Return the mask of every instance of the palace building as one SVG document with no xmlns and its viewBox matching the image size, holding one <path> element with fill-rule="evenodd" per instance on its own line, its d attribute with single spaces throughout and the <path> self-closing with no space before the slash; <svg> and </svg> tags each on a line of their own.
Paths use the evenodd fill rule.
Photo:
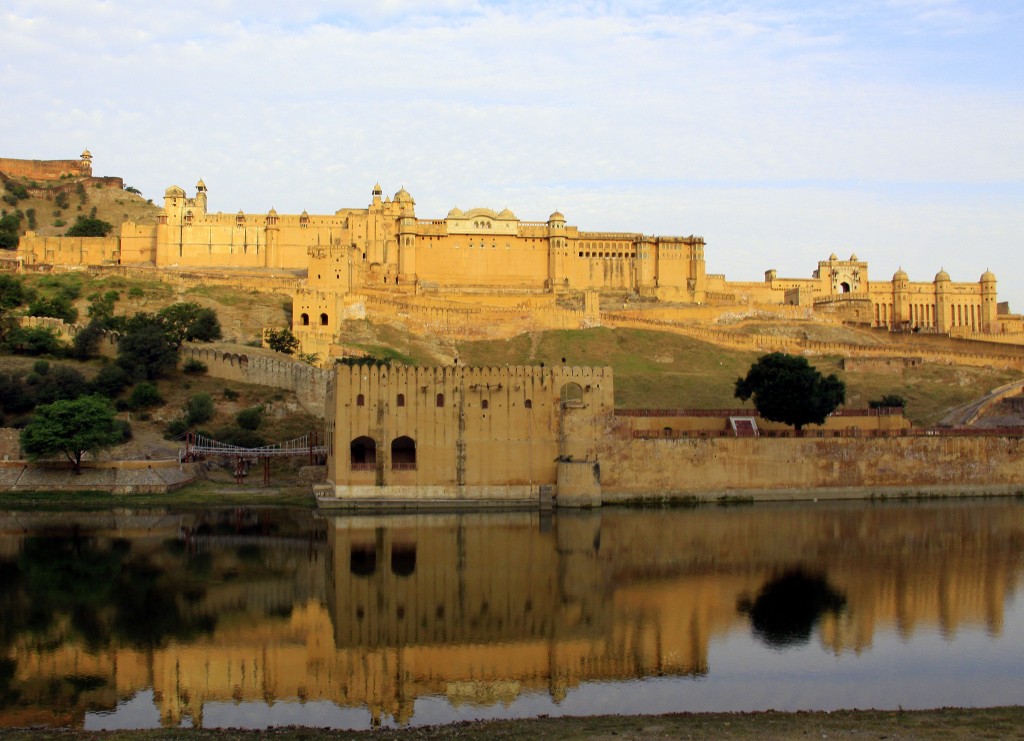
<svg viewBox="0 0 1024 741">
<path fill-rule="evenodd" d="M 118 234 L 102 238 L 46 237 L 29 232 L 21 241 L 18 255 L 23 265 L 136 265 L 179 270 L 290 271 L 306 278 L 293 293 L 293 329 L 305 352 L 321 354 L 325 361 L 339 350 L 333 341 L 351 298 L 367 294 L 413 302 L 424 296 L 436 300 L 471 298 L 480 306 L 494 306 L 497 297 L 541 300 L 561 295 L 612 292 L 673 306 L 793 306 L 831 313 L 845 321 L 892 330 L 966 335 L 999 333 L 1004 320 L 999 313 L 995 275 L 986 269 L 978 281 L 956 282 L 941 268 L 932 281 L 912 281 L 901 268 L 888 280 L 870 281 L 867 262 L 854 255 L 844 261 L 834 254 L 820 262 L 809 278 L 782 278 L 769 269 L 763 282 L 729 281 L 725 275 L 706 273 L 704 238 L 697 236 L 652 236 L 637 232 L 584 231 L 556 210 L 544 221 L 522 221 L 510 210 L 452 208 L 443 219 L 418 218 L 412 194 L 402 188 L 389 197 L 375 184 L 366 208 L 342 208 L 329 215 L 299 214 L 209 212 L 207 184 L 199 179 L 192 198 L 179 186 L 168 187 L 156 224 L 123 223 Z"/>
</svg>

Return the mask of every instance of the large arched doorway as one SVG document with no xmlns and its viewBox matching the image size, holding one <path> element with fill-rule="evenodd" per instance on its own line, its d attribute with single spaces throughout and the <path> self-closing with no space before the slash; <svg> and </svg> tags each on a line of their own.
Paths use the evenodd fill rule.
<svg viewBox="0 0 1024 741">
<path fill-rule="evenodd" d="M 416 454 L 415 441 L 411 438 L 407 436 L 401 436 L 392 440 L 391 447 L 391 461 L 393 470 L 411 470 L 416 468 Z"/>
<path fill-rule="evenodd" d="M 375 468 L 376 464 L 376 443 L 372 438 L 365 436 L 361 436 L 352 441 L 350 447 L 350 462 L 352 470 L 367 470 Z"/>
</svg>

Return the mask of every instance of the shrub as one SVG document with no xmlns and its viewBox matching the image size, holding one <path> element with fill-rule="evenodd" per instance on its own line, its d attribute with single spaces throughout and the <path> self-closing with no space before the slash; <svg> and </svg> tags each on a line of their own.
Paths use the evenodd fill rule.
<svg viewBox="0 0 1024 741">
<path fill-rule="evenodd" d="M 905 398 L 899 395 L 893 394 L 888 394 L 876 400 L 869 400 L 868 404 L 870 409 L 889 408 L 905 408 L 907 403 Z"/>
<path fill-rule="evenodd" d="M 36 317 L 49 317 L 62 319 L 65 323 L 72 324 L 78 320 L 78 310 L 72 306 L 70 299 L 62 294 L 53 298 L 38 297 L 31 302 L 28 309 L 28 315 Z"/>
<path fill-rule="evenodd" d="M 190 358 L 183 364 L 183 372 L 189 374 L 193 374 L 193 375 L 206 373 L 208 369 L 206 364 L 194 358 Z"/>
<path fill-rule="evenodd" d="M 117 396 L 129 384 L 130 380 L 129 374 L 119 365 L 111 363 L 103 366 L 93 380 L 91 386 L 95 392 L 111 398 Z"/>
<path fill-rule="evenodd" d="M 160 394 L 155 384 L 145 381 L 135 385 L 129 397 L 128 402 L 129 408 L 134 410 L 150 408 L 164 404 L 164 399 Z"/>
<path fill-rule="evenodd" d="M 74 225 L 67 230 L 66 236 L 79 237 L 105 237 L 114 229 L 111 223 L 95 218 L 94 213 L 88 217 L 79 216 Z"/>
<path fill-rule="evenodd" d="M 169 422 L 164 431 L 164 438 L 170 440 L 178 438 L 185 434 L 188 430 L 189 426 L 184 417 L 177 417 Z"/>
<path fill-rule="evenodd" d="M 225 388 L 223 392 L 225 399 L 232 401 L 238 399 L 240 395 L 239 392 L 229 388 Z"/>
<path fill-rule="evenodd" d="M 215 411 L 215 406 L 212 398 L 209 394 L 201 392 L 190 396 L 184 405 L 184 409 L 186 421 L 189 427 L 209 421 L 213 418 Z"/>
<path fill-rule="evenodd" d="M 20 327 L 10 330 L 7 339 L 7 343 L 11 351 L 15 354 L 34 356 L 45 355 L 60 356 L 64 350 L 64 345 L 53 330 L 46 328 L 30 328 Z"/>
<path fill-rule="evenodd" d="M 236 417 L 236 422 L 239 427 L 248 430 L 258 430 L 262 422 L 264 410 L 263 406 L 257 406 L 245 409 L 239 412 Z"/>
<path fill-rule="evenodd" d="M 266 444 L 265 440 L 260 435 L 253 431 L 236 426 L 228 426 L 217 429 L 212 436 L 217 440 L 224 443 L 241 447 L 248 448 L 262 447 Z"/>
<path fill-rule="evenodd" d="M 138 286 L 132 286 L 128 291 L 129 297 L 136 298 L 141 298 L 144 296 L 144 292 L 142 288 Z"/>
<path fill-rule="evenodd" d="M 33 371 L 40 376 L 45 376 L 49 370 L 49 360 L 41 359 L 34 362 L 33 367 Z"/>
</svg>

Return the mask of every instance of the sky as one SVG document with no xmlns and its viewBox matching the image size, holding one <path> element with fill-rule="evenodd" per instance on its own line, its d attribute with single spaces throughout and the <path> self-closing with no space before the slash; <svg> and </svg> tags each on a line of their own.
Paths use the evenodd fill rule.
<svg viewBox="0 0 1024 741">
<path fill-rule="evenodd" d="M 483 0 L 214 0 L 153 3 L 124 0 L 4 0 L 0 19 L 0 157 L 71 159 L 89 147 L 97 175 L 118 175 L 160 205 L 166 187 L 180 184 L 191 196 L 198 178 L 205 179 L 211 211 L 332 213 L 339 208 L 367 206 L 375 182 L 391 195 L 403 186 L 413 194 L 420 218 L 443 218 L 452 207 L 511 208 L 522 220 L 544 220 L 557 208 L 580 229 L 704 236 L 708 271 L 735 280 L 761 280 L 767 268 L 787 277 L 806 277 L 831 253 L 867 260 L 871 280 L 888 280 L 900 266 L 915 280 L 930 281 L 941 267 L 956 281 L 976 281 L 987 268 L 997 273 L 1000 299 L 1024 313 L 1024 4 L 1017 0 L 868 0 L 833 2 L 758 0 L 504 2 Z"/>
</svg>

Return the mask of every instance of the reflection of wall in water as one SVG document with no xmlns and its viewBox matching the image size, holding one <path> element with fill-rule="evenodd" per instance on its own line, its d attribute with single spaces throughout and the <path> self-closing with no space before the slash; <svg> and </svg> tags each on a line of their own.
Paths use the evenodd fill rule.
<svg viewBox="0 0 1024 741">
<path fill-rule="evenodd" d="M 711 638 L 752 628 L 736 606 L 781 572 L 797 566 L 822 574 L 847 599 L 844 613 L 821 621 L 818 641 L 835 652 L 864 649 L 880 630 L 915 631 L 936 626 L 949 635 L 970 626 L 1000 631 L 1004 606 L 1020 579 L 1024 508 L 1013 501 L 900 507 L 833 504 L 665 511 L 607 510 L 543 520 L 536 514 L 341 517 L 327 520 L 328 551 L 315 558 L 287 546 L 266 560 L 274 573 L 245 585 L 228 579 L 208 589 L 204 604 L 219 611 L 214 633 L 192 643 L 171 643 L 148 653 L 120 648 L 93 655 L 74 642 L 41 654 L 30 637 L 15 647 L 19 686 L 34 687 L 42 713 L 47 681 L 81 673 L 107 677 L 110 687 L 88 698 L 99 706 L 153 685 L 165 724 L 176 725 L 183 716 L 201 722 L 205 702 L 323 700 L 408 721 L 416 698 L 445 695 L 454 703 L 505 703 L 526 692 L 543 692 L 558 700 L 580 682 L 714 671 L 715 655 L 708 653 Z M 223 548 L 213 560 L 218 574 L 232 570 L 236 549 Z M 85 712 L 85 697 L 65 714 Z M 282 603 L 295 604 L 290 614 L 280 609 Z M 299 593 L 308 588 L 314 596 L 306 601 Z M 16 722 L 6 710 L 0 722 Z"/>
</svg>

